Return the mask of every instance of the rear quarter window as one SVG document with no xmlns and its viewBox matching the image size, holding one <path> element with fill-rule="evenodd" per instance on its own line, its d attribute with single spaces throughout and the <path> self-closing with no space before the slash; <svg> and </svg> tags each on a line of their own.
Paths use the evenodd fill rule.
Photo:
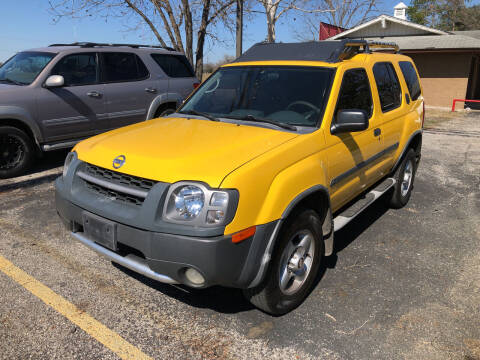
<svg viewBox="0 0 480 360">
<path fill-rule="evenodd" d="M 420 83 L 416 72 L 414 66 L 408 61 L 402 61 L 398 63 L 400 67 L 405 80 L 412 100 L 417 100 L 421 93 Z"/>
<path fill-rule="evenodd" d="M 188 77 L 194 77 L 193 70 L 185 56 L 180 55 L 158 54 L 151 54 L 153 59 L 162 69 L 169 77 L 177 78 Z"/>
</svg>

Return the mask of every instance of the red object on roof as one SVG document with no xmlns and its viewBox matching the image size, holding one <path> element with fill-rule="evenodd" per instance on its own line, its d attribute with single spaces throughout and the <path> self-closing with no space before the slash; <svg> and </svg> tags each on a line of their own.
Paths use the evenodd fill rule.
<svg viewBox="0 0 480 360">
<path fill-rule="evenodd" d="M 330 24 L 322 22 L 320 22 L 319 40 L 325 40 L 346 30 L 348 30 L 347 29 Z"/>
</svg>

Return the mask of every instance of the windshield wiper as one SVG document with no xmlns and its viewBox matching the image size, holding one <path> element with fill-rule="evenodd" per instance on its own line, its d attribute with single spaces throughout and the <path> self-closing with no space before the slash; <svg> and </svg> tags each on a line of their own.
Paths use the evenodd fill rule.
<svg viewBox="0 0 480 360">
<path fill-rule="evenodd" d="M 4 79 L 0 79 L 0 82 L 6 82 L 6 83 L 18 85 L 23 86 L 21 85 L 26 85 L 26 83 L 19 82 L 11 79 L 10 78 L 6 78 Z"/>
<path fill-rule="evenodd" d="M 286 123 L 278 122 L 274 121 L 267 118 L 257 117 L 253 115 L 249 114 L 250 115 L 242 116 L 230 116 L 228 115 L 224 117 L 234 119 L 240 120 L 256 122 L 266 123 L 285 129 L 295 131 L 298 129 L 294 126 Z"/>
<path fill-rule="evenodd" d="M 188 110 L 184 111 L 180 111 L 177 113 L 191 115 L 201 116 L 212 121 L 220 121 L 219 119 L 213 116 L 203 112 L 201 112 L 194 110 Z"/>
</svg>

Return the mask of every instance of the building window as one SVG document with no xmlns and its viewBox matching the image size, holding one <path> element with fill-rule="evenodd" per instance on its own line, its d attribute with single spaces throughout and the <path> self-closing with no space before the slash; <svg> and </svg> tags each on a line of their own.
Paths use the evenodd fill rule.
<svg viewBox="0 0 480 360">
<path fill-rule="evenodd" d="M 390 62 L 383 62 L 374 64 L 373 71 L 378 91 L 382 112 L 387 112 L 397 108 L 401 105 L 401 88 L 398 79 L 397 75 L 393 66 Z"/>
</svg>

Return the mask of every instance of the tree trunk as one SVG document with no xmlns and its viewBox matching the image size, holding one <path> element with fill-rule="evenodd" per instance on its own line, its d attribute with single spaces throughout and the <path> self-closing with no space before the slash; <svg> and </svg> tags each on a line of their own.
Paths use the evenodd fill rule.
<svg viewBox="0 0 480 360">
<path fill-rule="evenodd" d="M 198 37 L 197 41 L 197 45 L 195 67 L 195 72 L 198 79 L 201 80 L 203 73 L 203 53 L 206 33 L 206 29 L 208 24 L 208 18 L 210 7 L 210 0 L 203 0 L 203 4 L 204 4 L 202 12 L 201 22 L 197 37 Z"/>
<path fill-rule="evenodd" d="M 192 15 L 189 4 L 189 0 L 182 0 L 183 5 L 184 17 L 185 21 L 184 26 L 185 30 L 186 50 L 186 56 L 193 68 L 194 65 L 193 58 L 193 26 Z"/>
</svg>

